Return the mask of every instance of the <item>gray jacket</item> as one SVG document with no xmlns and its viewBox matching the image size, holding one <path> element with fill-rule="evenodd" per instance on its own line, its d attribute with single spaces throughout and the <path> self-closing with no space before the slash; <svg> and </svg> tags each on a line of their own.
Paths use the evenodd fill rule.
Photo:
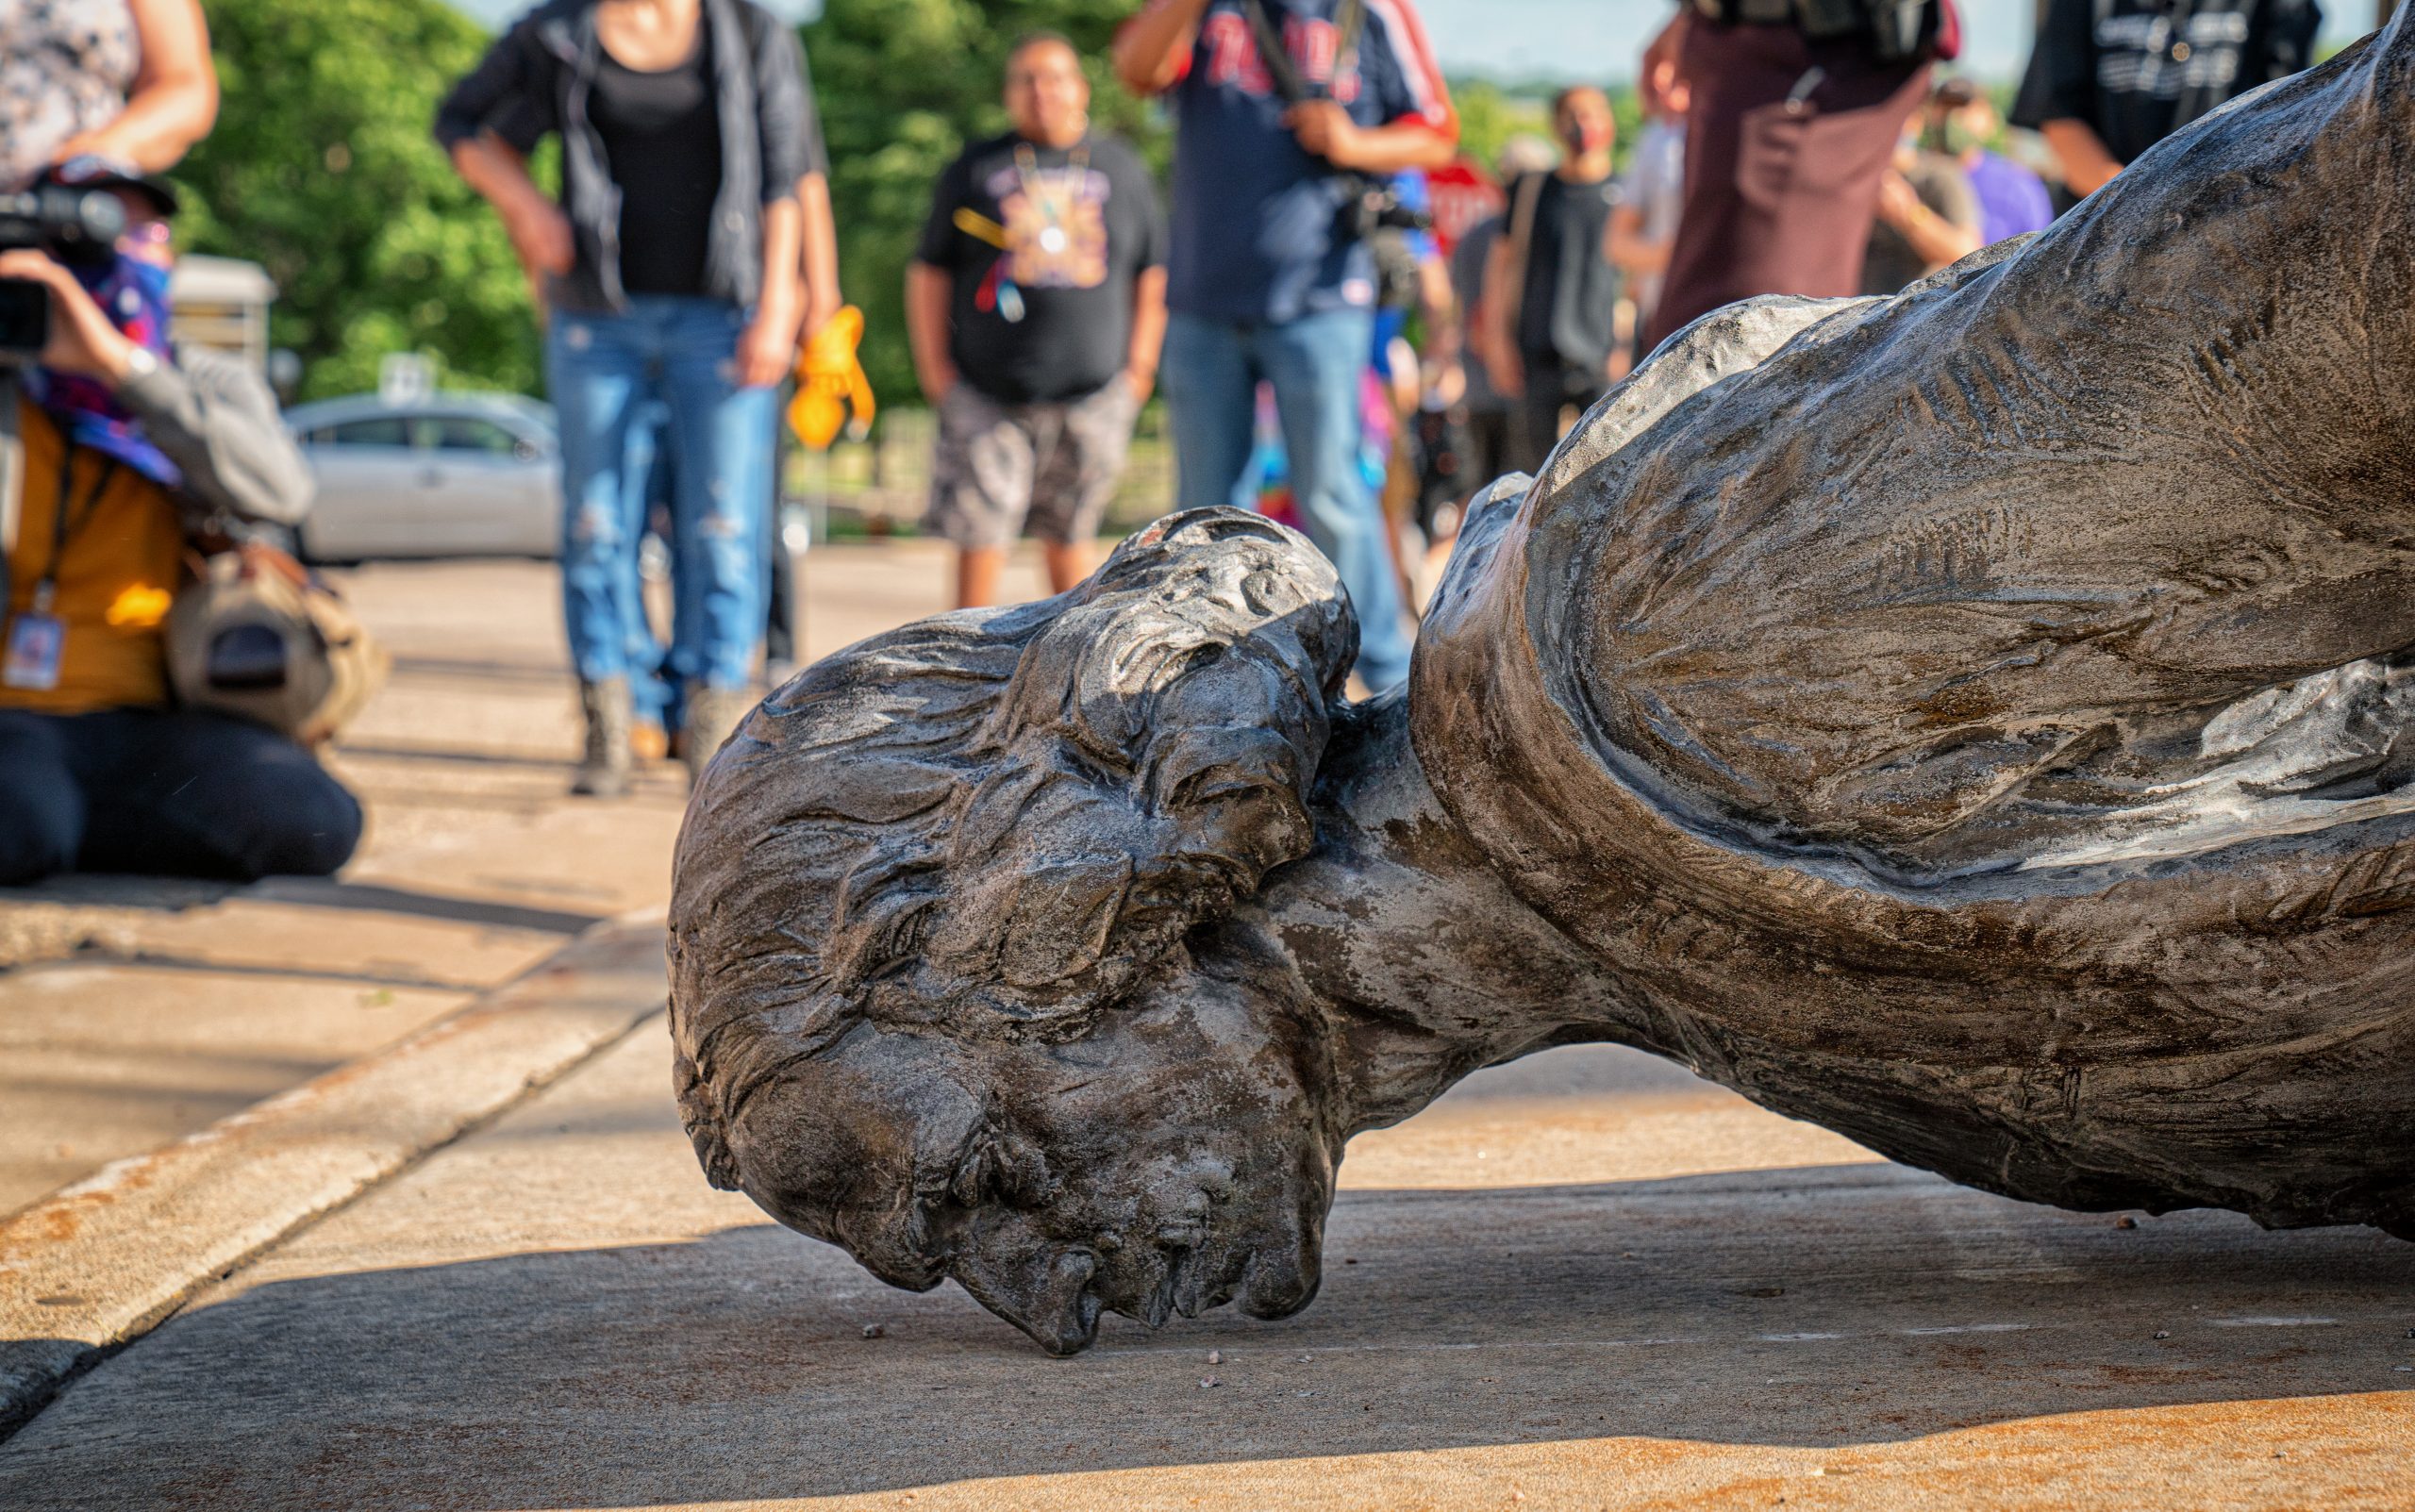
<svg viewBox="0 0 2415 1512">
<path fill-rule="evenodd" d="M 291 525 L 308 514 L 316 495 L 309 468 L 282 423 L 275 397 L 249 365 L 208 349 L 178 347 L 175 363 L 129 380 L 117 390 L 118 402 L 141 423 L 143 433 L 182 473 L 182 484 L 173 491 L 186 515 L 227 515 L 241 521 Z"/>
<path fill-rule="evenodd" d="M 551 132 L 563 138 L 564 208 L 572 225 L 576 253 L 572 273 L 556 279 L 549 294 L 556 307 L 615 311 L 626 304 L 618 257 L 622 190 L 614 181 L 588 106 L 603 54 L 594 20 L 595 0 L 546 0 L 517 21 L 439 106 L 434 135 L 446 150 L 489 131 L 525 156 Z M 761 291 L 762 208 L 793 195 L 795 182 L 808 172 L 826 172 L 826 160 L 806 80 L 802 50 L 794 34 L 751 0 L 703 0 L 722 139 L 723 173 L 708 244 L 706 293 L 746 307 Z"/>
</svg>

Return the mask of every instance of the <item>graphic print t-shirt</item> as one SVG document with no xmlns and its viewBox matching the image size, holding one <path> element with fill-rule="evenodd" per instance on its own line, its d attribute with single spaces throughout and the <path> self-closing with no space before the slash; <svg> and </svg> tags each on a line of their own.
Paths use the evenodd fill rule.
<svg viewBox="0 0 2415 1512">
<path fill-rule="evenodd" d="M 2115 159 L 2126 165 L 2164 137 L 2239 94 L 2307 67 L 2322 16 L 2315 0 L 2052 0 L 2009 123 L 2032 130 L 2054 119 L 2074 119 L 2090 124 Z"/>
<path fill-rule="evenodd" d="M 1127 146 L 1112 139 L 1091 138 L 1070 149 L 1042 149 L 1012 134 L 971 145 L 940 181 L 915 259 L 952 275 L 950 355 L 965 382 L 1006 404 L 1071 400 L 1096 391 L 1126 366 L 1138 274 L 1164 264 L 1162 222 L 1147 169 Z"/>
<path fill-rule="evenodd" d="M 1174 310 L 1209 320 L 1282 322 L 1321 310 L 1374 304 L 1372 256 L 1362 242 L 1334 235 L 1345 188 L 1331 165 L 1306 153 L 1281 120 L 1290 107 L 1277 91 L 1241 0 L 1212 0 L 1171 99 L 1177 121 L 1168 303 Z M 1341 60 L 1334 19 L 1341 0 L 1263 0 L 1302 79 L 1332 95 L 1362 127 L 1412 119 L 1455 134 L 1457 121 L 1424 26 L 1407 0 L 1366 0 L 1354 59 Z"/>
</svg>

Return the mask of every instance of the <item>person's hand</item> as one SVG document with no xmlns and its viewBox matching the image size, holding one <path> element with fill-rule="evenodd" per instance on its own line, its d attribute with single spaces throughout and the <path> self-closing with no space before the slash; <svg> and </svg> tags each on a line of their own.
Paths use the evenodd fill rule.
<svg viewBox="0 0 2415 1512">
<path fill-rule="evenodd" d="M 743 388 L 765 388 L 778 385 L 793 368 L 797 353 L 798 316 L 795 312 L 766 303 L 745 327 L 738 340 L 735 356 L 738 382 Z"/>
<path fill-rule="evenodd" d="M 927 403 L 935 408 L 944 402 L 958 381 L 958 375 L 952 365 L 940 365 L 927 370 L 918 368 L 917 375 L 919 386 Z"/>
<path fill-rule="evenodd" d="M 1155 373 L 1129 366 L 1123 374 L 1124 381 L 1130 386 L 1138 404 L 1145 405 L 1154 391 Z"/>
<path fill-rule="evenodd" d="M 1876 215 L 1887 224 L 1899 231 L 1905 230 L 1919 218 L 1925 208 L 1912 186 L 1900 172 L 1890 169 L 1880 179 Z"/>
<path fill-rule="evenodd" d="M 1682 7 L 1648 45 L 1643 55 L 1638 81 L 1641 106 L 1648 114 L 1658 116 L 1668 112 L 1670 94 L 1683 78 L 1680 61 L 1690 12 Z"/>
<path fill-rule="evenodd" d="M 113 387 L 125 378 L 136 343 L 119 331 L 68 270 L 42 251 L 20 249 L 0 253 L 0 279 L 16 279 L 40 284 L 48 291 L 51 314 L 49 336 L 41 357 L 42 365 L 59 373 L 92 377 Z"/>
<path fill-rule="evenodd" d="M 1357 159 L 1363 133 L 1341 104 L 1330 100 L 1311 100 L 1292 107 L 1284 114 L 1284 125 L 1292 131 L 1303 150 L 1341 169 L 1360 167 Z"/>
<path fill-rule="evenodd" d="M 508 236 L 530 282 L 533 296 L 541 304 L 546 277 L 568 274 L 575 263 L 575 244 L 570 222 L 560 208 L 539 196 L 529 200 L 503 217 Z"/>
<path fill-rule="evenodd" d="M 1465 397 L 1467 379 L 1462 360 L 1455 359 L 1429 365 L 1424 376 L 1424 390 L 1444 408 L 1457 405 Z"/>
</svg>

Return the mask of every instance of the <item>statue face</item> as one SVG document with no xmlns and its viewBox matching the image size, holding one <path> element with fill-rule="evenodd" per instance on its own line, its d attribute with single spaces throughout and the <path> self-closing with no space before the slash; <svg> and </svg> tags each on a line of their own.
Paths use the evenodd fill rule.
<svg viewBox="0 0 2415 1512">
<path fill-rule="evenodd" d="M 885 1281 L 919 1290 L 952 1275 L 978 1301 L 1059 1355 L 1090 1344 L 1103 1308 L 1156 1324 L 1237 1300 L 1251 1316 L 1279 1318 L 1304 1307 L 1318 1288 L 1321 1231 L 1341 1137 L 1330 1125 L 1317 1033 L 1227 982 L 1172 971 L 1075 1041 L 972 1044 L 930 1034 L 859 1026 L 824 1055 L 795 1065 L 749 1099 L 733 1130 L 748 1193 L 783 1222 L 842 1245 Z"/>
</svg>

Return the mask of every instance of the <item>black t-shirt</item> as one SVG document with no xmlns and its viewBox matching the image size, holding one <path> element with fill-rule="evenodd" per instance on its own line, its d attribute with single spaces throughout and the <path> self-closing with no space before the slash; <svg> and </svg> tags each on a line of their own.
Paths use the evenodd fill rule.
<svg viewBox="0 0 2415 1512">
<path fill-rule="evenodd" d="M 2322 14 L 2314 0 L 2052 0 L 2010 120 L 2016 125 L 2036 129 L 2051 119 L 2075 119 L 2091 126 L 2115 160 L 2126 165 L 2166 136 L 2237 95 L 2308 66 Z"/>
<path fill-rule="evenodd" d="M 723 153 L 708 42 L 701 17 L 696 43 L 687 60 L 658 73 L 630 70 L 605 53 L 591 94 L 590 114 L 605 151 L 609 175 L 623 194 L 619 222 L 620 269 L 624 288 L 630 293 L 693 295 L 704 291 L 714 202 L 722 183 Z"/>
<path fill-rule="evenodd" d="M 1553 173 L 1542 174 L 1539 191 L 1527 180 L 1513 186 L 1506 214 L 1513 231 L 1524 195 L 1536 194 L 1518 324 L 1518 341 L 1522 354 L 1591 369 L 1604 368 L 1614 341 L 1618 274 L 1604 254 L 1605 235 L 1617 192 L 1614 178 L 1574 184 Z"/>
<path fill-rule="evenodd" d="M 941 176 L 915 259 L 951 274 L 951 357 L 964 381 L 1006 403 L 1060 402 L 1094 392 L 1126 366 L 1138 274 L 1164 263 L 1164 228 L 1154 184 L 1138 156 L 1117 140 L 1092 137 L 1070 149 L 1042 149 L 1012 134 L 972 145 Z"/>
</svg>

